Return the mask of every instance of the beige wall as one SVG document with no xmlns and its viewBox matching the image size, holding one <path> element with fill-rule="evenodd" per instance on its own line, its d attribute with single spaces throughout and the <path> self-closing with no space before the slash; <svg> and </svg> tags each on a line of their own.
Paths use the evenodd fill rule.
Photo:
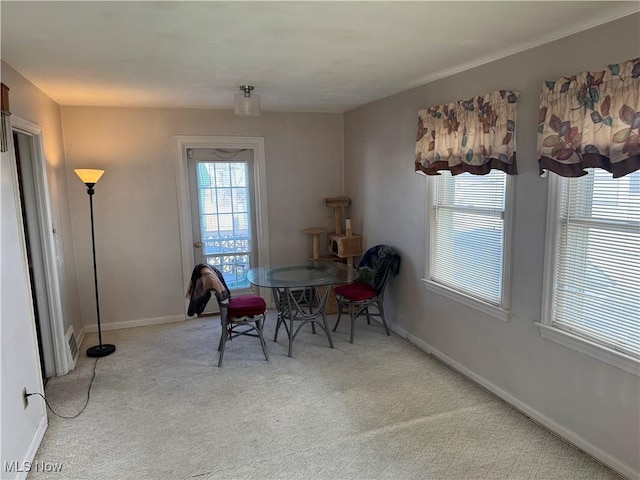
<svg viewBox="0 0 640 480">
<path fill-rule="evenodd" d="M 64 329 L 72 324 L 78 335 L 84 326 L 80 314 L 75 272 L 76 268 L 72 240 L 73 235 L 69 210 L 67 183 L 67 173 L 65 168 L 60 107 L 35 86 L 6 63 L 2 61 L 2 82 L 10 87 L 10 103 L 12 114 L 42 127 L 42 140 L 47 169 L 47 176 L 51 207 L 52 222 L 55 229 L 54 239 L 56 248 Z"/>
<path fill-rule="evenodd" d="M 62 107 L 67 168 L 83 317 L 87 326 L 94 323 L 94 311 L 88 198 L 84 188 L 73 172 L 74 168 L 97 167 L 107 170 L 96 189 L 94 200 L 101 314 L 103 324 L 140 321 L 183 315 L 185 310 L 184 294 L 186 287 L 183 281 L 176 181 L 174 169 L 175 156 L 174 135 L 264 136 L 265 147 L 270 256 L 272 264 L 306 259 L 312 243 L 303 232 L 303 228 L 330 225 L 329 210 L 323 205 L 323 198 L 343 194 L 343 165 L 342 114 L 266 113 L 257 118 L 237 117 L 232 112 L 201 109 L 149 109 Z"/>
<path fill-rule="evenodd" d="M 21 393 L 24 387 L 29 392 L 43 392 L 36 339 L 35 320 L 33 312 L 19 199 L 15 159 L 10 151 L 2 153 L 1 193 L 2 221 L 1 259 L 2 271 L 0 310 L 2 383 L 1 413 L 2 436 L 0 440 L 2 465 L 11 461 L 23 462 L 32 460 L 47 425 L 44 403 L 33 396 L 27 409 L 23 408 Z M 51 204 L 52 219 L 56 229 L 55 242 L 59 273 L 60 292 L 65 328 L 73 324 L 77 332 L 82 328 L 79 312 L 73 252 L 65 238 L 71 238 L 62 143 L 62 136 L 59 107 L 6 63 L 2 62 L 1 81 L 10 88 L 10 104 L 14 119 L 18 116 L 42 127 L 42 138 Z M 3 479 L 18 475 L 15 471 L 2 473 Z"/>
<path fill-rule="evenodd" d="M 639 414 L 640 388 L 637 376 L 542 338 L 533 322 L 540 321 L 541 311 L 547 191 L 547 180 L 538 177 L 536 155 L 538 103 L 542 82 L 588 69 L 602 69 L 608 64 L 639 56 L 639 15 L 634 15 L 387 98 L 347 113 L 345 117 L 345 192 L 352 197 L 354 229 L 362 231 L 366 244 L 388 243 L 399 249 L 403 256 L 400 276 L 390 283 L 389 318 L 417 341 L 433 347 L 487 383 L 541 414 L 560 430 L 564 429 L 602 458 L 636 475 L 640 466 Z M 466 98 L 498 89 L 519 89 L 517 139 L 519 172 L 515 188 L 515 223 L 513 249 L 512 319 L 505 323 L 439 295 L 423 289 L 420 278 L 424 276 L 426 225 L 425 206 L 426 198 L 425 177 L 415 174 L 413 164 L 418 109 Z"/>
</svg>

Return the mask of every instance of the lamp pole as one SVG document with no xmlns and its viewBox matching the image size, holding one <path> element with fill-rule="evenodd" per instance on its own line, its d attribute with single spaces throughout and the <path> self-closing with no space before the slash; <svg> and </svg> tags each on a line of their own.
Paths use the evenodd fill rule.
<svg viewBox="0 0 640 480">
<path fill-rule="evenodd" d="M 88 170 L 75 170 L 76 173 L 86 185 L 90 203 L 91 229 L 93 264 L 96 307 L 97 325 L 99 344 L 91 347 L 86 350 L 87 357 L 102 357 L 112 354 L 116 349 L 115 344 L 102 344 L 101 325 L 98 284 L 97 271 L 94 222 L 93 197 L 95 191 L 94 186 L 105 171 L 99 170 Z"/>
</svg>

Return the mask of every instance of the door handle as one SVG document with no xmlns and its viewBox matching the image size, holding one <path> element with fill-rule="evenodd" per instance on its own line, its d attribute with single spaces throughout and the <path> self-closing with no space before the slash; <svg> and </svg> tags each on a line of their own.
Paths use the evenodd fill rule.
<svg viewBox="0 0 640 480">
<path fill-rule="evenodd" d="M 202 243 L 200 242 L 195 242 L 194 245 L 195 248 L 202 248 Z"/>
</svg>

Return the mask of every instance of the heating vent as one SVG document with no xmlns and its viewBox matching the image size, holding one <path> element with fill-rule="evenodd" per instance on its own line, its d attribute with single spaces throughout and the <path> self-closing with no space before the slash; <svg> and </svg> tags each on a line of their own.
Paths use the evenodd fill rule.
<svg viewBox="0 0 640 480">
<path fill-rule="evenodd" d="M 78 359 L 79 351 L 73 326 L 70 326 L 65 335 L 65 336 L 69 349 L 68 351 L 70 356 L 70 369 L 74 368 Z"/>
</svg>

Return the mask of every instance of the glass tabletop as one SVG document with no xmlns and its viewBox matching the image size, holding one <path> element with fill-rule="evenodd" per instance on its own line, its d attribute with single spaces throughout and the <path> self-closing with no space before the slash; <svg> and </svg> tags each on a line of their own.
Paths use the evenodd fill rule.
<svg viewBox="0 0 640 480">
<path fill-rule="evenodd" d="M 268 266 L 258 267 L 250 270 L 247 275 L 249 282 L 260 287 L 277 288 L 288 288 L 318 286 L 341 284 L 349 283 L 354 281 L 356 272 L 353 268 L 345 264 L 337 262 L 325 262 L 319 261 L 315 262 L 309 261 L 310 262 L 290 265 Z"/>
</svg>

